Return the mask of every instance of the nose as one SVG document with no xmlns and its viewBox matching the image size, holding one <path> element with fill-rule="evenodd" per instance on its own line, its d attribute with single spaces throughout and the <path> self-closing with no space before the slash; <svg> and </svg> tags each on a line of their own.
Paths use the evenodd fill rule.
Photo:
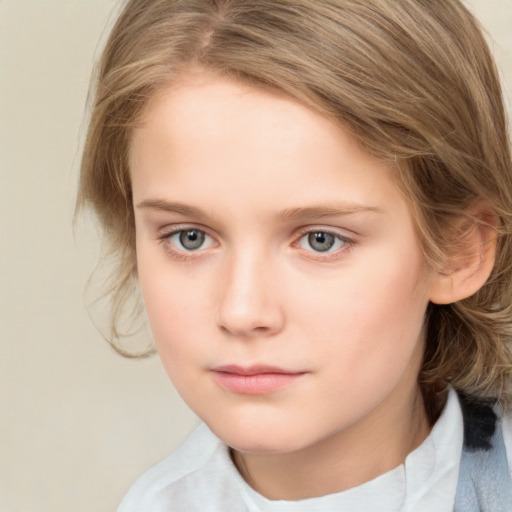
<svg viewBox="0 0 512 512">
<path fill-rule="evenodd" d="M 267 257 L 259 256 L 253 251 L 246 251 L 242 254 L 234 255 L 226 264 L 225 271 L 219 276 L 221 295 L 218 305 L 217 320 L 219 326 L 223 331 L 235 336 L 249 338 L 271 336 L 281 331 L 284 325 L 284 316 L 283 305 L 279 300 L 279 287 L 278 270 Z"/>
</svg>

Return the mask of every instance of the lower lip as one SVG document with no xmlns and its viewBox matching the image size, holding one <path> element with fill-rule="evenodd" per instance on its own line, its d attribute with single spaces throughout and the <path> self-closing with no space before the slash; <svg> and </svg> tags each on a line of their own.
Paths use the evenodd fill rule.
<svg viewBox="0 0 512 512">
<path fill-rule="evenodd" d="M 214 371 L 213 376 L 216 382 L 222 387 L 233 393 L 253 395 L 258 395 L 271 393 L 289 385 L 302 377 L 304 373 L 294 373 L 290 374 L 284 373 L 264 373 L 252 375 L 243 375 L 234 373 L 218 371 Z"/>
</svg>

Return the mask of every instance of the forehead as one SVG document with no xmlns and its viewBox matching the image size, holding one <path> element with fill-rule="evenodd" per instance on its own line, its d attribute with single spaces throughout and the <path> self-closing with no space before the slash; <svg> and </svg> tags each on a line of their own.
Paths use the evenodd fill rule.
<svg viewBox="0 0 512 512">
<path fill-rule="evenodd" d="M 240 215 L 251 204 L 273 211 L 320 204 L 350 203 L 386 210 L 385 203 L 402 198 L 393 178 L 393 169 L 366 152 L 344 128 L 310 108 L 285 95 L 255 88 L 239 82 L 210 75 L 192 75 L 162 90 L 151 100 L 139 127 L 134 130 L 130 154 L 130 163 L 135 201 L 164 198 L 181 202 L 185 199 L 195 204 L 202 204 L 216 198 L 219 202 L 215 208 L 229 207 Z"/>
<path fill-rule="evenodd" d="M 142 118 L 142 129 L 135 130 L 132 148 L 143 138 L 151 132 L 151 139 L 156 142 L 160 134 L 166 137 L 166 144 L 173 143 L 173 150 L 176 156 L 185 143 L 194 142 L 204 153 L 212 147 L 220 155 L 227 142 L 233 146 L 257 146 L 262 156 L 281 143 L 280 150 L 290 149 L 293 144 L 304 147 L 315 144 L 325 151 L 329 138 L 327 134 L 342 131 L 335 123 L 320 115 L 316 111 L 278 90 L 253 86 L 243 82 L 219 76 L 209 72 L 195 71 L 184 75 L 172 85 L 159 90 L 149 101 Z M 230 149 L 229 154 L 234 157 L 234 152 Z"/>
</svg>

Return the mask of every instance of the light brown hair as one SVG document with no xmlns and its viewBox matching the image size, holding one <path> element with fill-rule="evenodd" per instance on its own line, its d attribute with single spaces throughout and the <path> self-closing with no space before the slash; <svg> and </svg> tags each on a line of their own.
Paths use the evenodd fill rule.
<svg viewBox="0 0 512 512">
<path fill-rule="evenodd" d="M 449 382 L 458 389 L 477 397 L 496 396 L 506 402 L 511 396 L 512 358 L 510 348 L 512 333 L 512 168 L 506 116 L 496 67 L 477 21 L 458 0 L 129 0 L 117 20 L 100 61 L 93 92 L 93 108 L 82 162 L 78 206 L 91 206 L 106 234 L 109 252 L 118 262 L 109 290 L 112 295 L 113 314 L 111 343 L 122 353 L 128 352 L 119 345 L 117 321 L 136 285 L 135 232 L 128 161 L 131 133 L 150 99 L 160 89 L 170 84 L 190 66 L 198 66 L 259 86 L 282 91 L 343 124 L 367 150 L 395 167 L 397 181 L 413 210 L 426 261 L 439 271 L 454 242 L 452 226 L 478 201 L 484 201 L 497 217 L 497 258 L 488 282 L 470 298 L 445 306 L 430 304 L 426 320 L 427 349 L 419 379 L 428 401 L 434 390 Z"/>
</svg>

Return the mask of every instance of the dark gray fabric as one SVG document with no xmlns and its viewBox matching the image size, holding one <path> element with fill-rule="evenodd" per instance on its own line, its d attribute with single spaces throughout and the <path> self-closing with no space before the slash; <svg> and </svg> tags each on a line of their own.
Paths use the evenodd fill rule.
<svg viewBox="0 0 512 512">
<path fill-rule="evenodd" d="M 461 460 L 454 512 L 512 512 L 512 480 L 509 472 L 501 424 L 489 406 L 487 413 L 481 408 L 476 411 L 469 409 L 462 404 L 465 427 L 465 441 Z M 489 409 L 492 416 L 492 428 L 490 428 L 490 421 Z"/>
</svg>

